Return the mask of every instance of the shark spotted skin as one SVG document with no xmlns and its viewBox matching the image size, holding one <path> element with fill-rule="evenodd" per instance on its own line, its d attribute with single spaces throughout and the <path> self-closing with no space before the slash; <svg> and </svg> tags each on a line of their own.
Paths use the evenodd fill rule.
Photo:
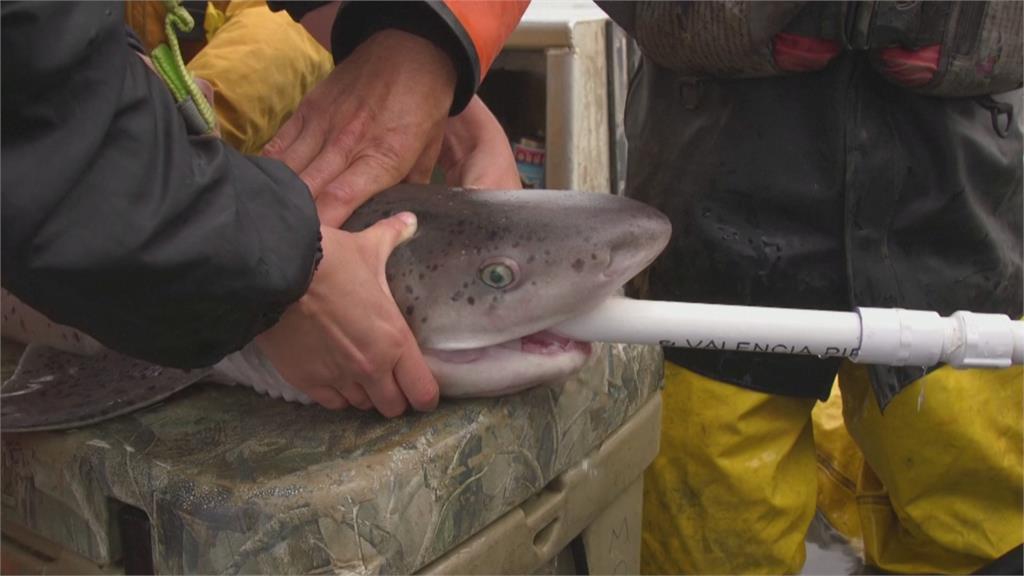
<svg viewBox="0 0 1024 576">
<path fill-rule="evenodd" d="M 474 397 L 507 394 L 536 385 L 563 381 L 584 366 L 592 352 L 590 343 L 572 341 L 545 330 L 598 305 L 649 264 L 667 244 L 670 234 L 669 220 L 653 208 L 625 198 L 604 194 L 554 190 L 474 191 L 436 186 L 402 185 L 381 192 L 352 215 L 342 228 L 356 232 L 402 210 L 416 213 L 419 224 L 416 236 L 395 250 L 387 262 L 387 279 L 398 308 L 403 312 L 445 397 Z M 246 386 L 280 399 L 308 403 L 309 398 L 286 383 L 253 343 L 207 370 L 184 371 L 157 367 L 114 353 L 80 332 L 54 323 L 4 291 L 2 303 L 4 336 L 30 345 L 16 373 L 0 390 L 0 428 L 4 431 L 42 430 L 78 426 L 150 405 L 202 379 Z"/>
</svg>

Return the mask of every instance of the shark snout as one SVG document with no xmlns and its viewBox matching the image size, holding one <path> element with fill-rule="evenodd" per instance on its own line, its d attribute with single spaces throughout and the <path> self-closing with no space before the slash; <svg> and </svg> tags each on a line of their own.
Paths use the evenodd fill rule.
<svg viewBox="0 0 1024 576">
<path fill-rule="evenodd" d="M 610 281 L 624 283 L 640 272 L 655 260 L 666 246 L 671 235 L 671 226 L 669 220 L 661 213 L 644 205 L 634 217 L 623 222 L 609 243 L 606 266 L 602 274 L 603 278 Z"/>
</svg>

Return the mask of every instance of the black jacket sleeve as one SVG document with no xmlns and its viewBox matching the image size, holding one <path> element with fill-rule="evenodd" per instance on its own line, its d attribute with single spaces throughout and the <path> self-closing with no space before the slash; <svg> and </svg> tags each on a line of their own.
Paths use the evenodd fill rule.
<svg viewBox="0 0 1024 576">
<path fill-rule="evenodd" d="M 159 364 L 178 367 L 206 366 L 240 347 L 274 323 L 286 307 L 304 293 L 320 255 L 318 219 L 307 187 L 282 164 L 266 159 L 242 156 L 214 137 L 190 137 L 167 88 L 129 47 L 121 3 L 2 3 L 2 286 L 54 320 L 80 329 L 111 348 Z"/>
<path fill-rule="evenodd" d="M 457 78 L 453 102 L 450 114 L 455 115 L 462 111 L 473 96 L 480 81 L 479 65 L 470 40 L 463 41 L 456 30 L 442 15 L 445 10 L 442 3 L 422 0 L 374 2 L 352 0 L 342 5 L 332 26 L 331 49 L 335 62 L 343 60 L 364 41 L 377 32 L 388 29 L 398 29 L 421 37 L 435 44 L 450 57 L 457 73 Z M 274 10 L 286 10 L 294 20 L 299 21 L 309 12 L 327 3 L 326 1 L 297 1 L 269 0 L 268 5 Z"/>
</svg>

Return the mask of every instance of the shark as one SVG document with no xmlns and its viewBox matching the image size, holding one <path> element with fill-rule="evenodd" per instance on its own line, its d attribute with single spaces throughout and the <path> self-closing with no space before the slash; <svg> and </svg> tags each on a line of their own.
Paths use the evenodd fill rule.
<svg viewBox="0 0 1024 576">
<path fill-rule="evenodd" d="M 562 382 L 582 368 L 593 355 L 593 344 L 557 334 L 549 329 L 600 305 L 652 262 L 666 246 L 672 231 L 668 219 L 654 208 L 624 197 L 592 192 L 532 189 L 512 190 L 477 190 L 406 184 L 384 190 L 359 208 L 341 227 L 354 233 L 403 210 L 416 214 L 419 228 L 411 239 L 394 250 L 386 264 L 386 278 L 396 304 L 405 317 L 445 398 L 484 397 L 508 394 L 538 385 Z M 78 330 L 55 323 L 5 291 L 1 303 L 3 336 L 28 345 L 12 377 L 0 388 L 0 429 L 6 432 L 60 429 L 90 424 L 149 406 L 199 381 L 246 386 L 274 398 L 309 404 L 310 399 L 286 383 L 253 342 L 207 369 L 183 370 L 158 366 L 114 352 Z"/>
</svg>

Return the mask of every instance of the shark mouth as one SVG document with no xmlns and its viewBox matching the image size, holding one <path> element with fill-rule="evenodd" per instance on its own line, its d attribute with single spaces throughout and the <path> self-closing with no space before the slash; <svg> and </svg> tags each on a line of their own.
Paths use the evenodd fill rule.
<svg viewBox="0 0 1024 576">
<path fill-rule="evenodd" d="M 507 351 L 513 353 L 517 352 L 525 355 L 550 356 L 569 354 L 582 354 L 589 357 L 593 349 L 589 342 L 576 341 L 556 334 L 546 330 L 527 335 L 522 337 L 486 347 L 460 350 L 448 350 L 424 349 L 424 354 L 430 356 L 447 363 L 458 364 L 465 364 L 479 361 L 495 351 Z"/>
<path fill-rule="evenodd" d="M 539 332 L 486 347 L 458 350 L 423 349 L 424 358 L 438 381 L 441 394 L 447 397 L 487 397 L 508 394 L 541 385 L 562 383 L 584 367 L 593 356 L 594 348 L 591 343 L 573 340 L 544 330 Z"/>
</svg>

